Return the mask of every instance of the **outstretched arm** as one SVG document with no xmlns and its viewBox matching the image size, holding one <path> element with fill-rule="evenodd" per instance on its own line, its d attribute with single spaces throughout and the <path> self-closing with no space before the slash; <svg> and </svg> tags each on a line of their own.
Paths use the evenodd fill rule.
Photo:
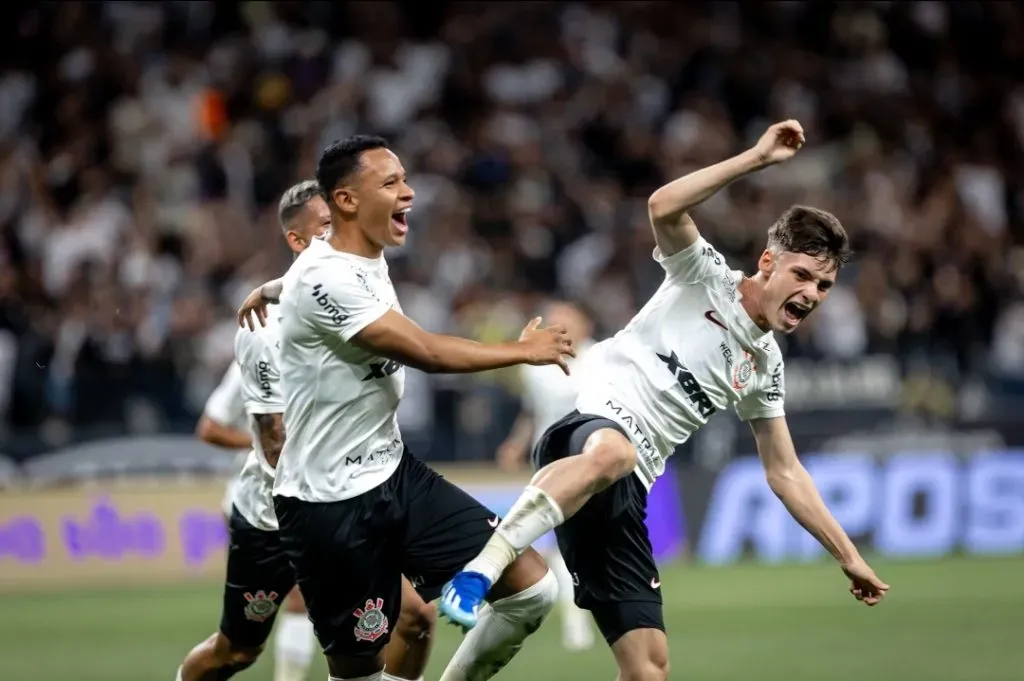
<svg viewBox="0 0 1024 681">
<path fill-rule="evenodd" d="M 838 562 L 851 581 L 851 593 L 870 606 L 881 601 L 889 587 L 879 579 L 862 558 L 853 542 L 828 510 L 812 479 L 798 458 L 784 417 L 751 420 L 751 425 L 769 486 L 794 518 L 819 541 Z"/>
<path fill-rule="evenodd" d="M 754 147 L 721 162 L 688 174 L 661 187 L 651 195 L 648 202 L 649 216 L 659 249 L 664 257 L 668 257 L 691 246 L 699 237 L 699 232 L 688 211 L 734 181 L 750 173 L 792 157 L 804 142 L 803 130 L 797 121 L 790 120 L 771 126 Z"/>
</svg>

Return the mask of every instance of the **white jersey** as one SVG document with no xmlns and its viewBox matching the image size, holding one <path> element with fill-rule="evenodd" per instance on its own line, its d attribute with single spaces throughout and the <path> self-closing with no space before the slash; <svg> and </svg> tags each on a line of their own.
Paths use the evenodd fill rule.
<svg viewBox="0 0 1024 681">
<path fill-rule="evenodd" d="M 536 446 L 538 441 L 549 427 L 575 409 L 575 404 L 578 392 L 576 370 L 594 343 L 588 340 L 577 343 L 577 358 L 566 358 L 571 372 L 568 377 L 558 366 L 542 366 L 522 365 L 519 370 L 523 384 L 523 405 L 533 416 L 534 428 L 531 449 Z"/>
<path fill-rule="evenodd" d="M 276 532 L 278 525 L 272 498 L 272 493 L 275 471 L 268 461 L 262 448 L 256 416 L 267 414 L 280 414 L 284 412 L 284 398 L 281 391 L 278 363 L 279 329 L 277 319 L 269 315 L 266 327 L 257 327 L 254 332 L 242 327 L 235 334 L 235 358 L 240 369 L 242 394 L 249 427 L 253 437 L 253 446 L 245 461 L 234 492 L 234 505 L 245 519 L 257 529 Z"/>
<path fill-rule="evenodd" d="M 279 308 L 281 345 L 279 363 L 286 400 L 284 425 L 287 437 L 277 471 L 274 494 L 315 502 L 335 501 L 357 496 L 385 482 L 397 470 L 403 450 L 396 413 L 404 388 L 405 369 L 400 363 L 373 355 L 350 342 L 354 336 L 392 309 L 401 311 L 383 256 L 373 260 L 334 250 L 325 240 L 315 240 L 298 256 L 285 276 Z"/>
<path fill-rule="evenodd" d="M 666 459 L 717 411 L 733 405 L 741 420 L 783 416 L 784 383 L 782 354 L 772 334 L 758 328 L 740 303 L 738 285 L 744 274 L 729 269 L 723 256 L 701 237 L 695 244 L 666 258 L 655 248 L 654 257 L 667 273 L 661 286 L 625 328 L 611 338 L 596 345 L 588 357 L 580 377 L 585 380 L 576 405 L 581 412 L 604 416 L 622 425 L 637 447 L 638 463 L 635 472 L 648 489 L 664 471 Z"/>
<path fill-rule="evenodd" d="M 209 396 L 203 410 L 204 415 L 211 420 L 223 426 L 244 430 L 248 427 L 242 394 L 240 369 L 236 362 L 232 362 L 229 366 L 216 389 Z M 237 473 L 229 481 L 222 499 L 222 509 L 226 516 L 230 516 L 238 480 Z M 238 450 L 235 464 L 240 474 L 249 450 Z"/>
</svg>

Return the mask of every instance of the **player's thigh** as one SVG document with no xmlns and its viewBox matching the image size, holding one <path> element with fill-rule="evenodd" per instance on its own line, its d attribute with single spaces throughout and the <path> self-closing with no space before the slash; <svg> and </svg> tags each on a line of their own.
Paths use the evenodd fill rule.
<svg viewBox="0 0 1024 681">
<path fill-rule="evenodd" d="M 656 628 L 631 629 L 610 645 L 619 670 L 619 678 L 623 681 L 663 681 L 669 677 L 669 648 L 666 633 Z"/>
<path fill-rule="evenodd" d="M 394 539 L 401 516 L 386 483 L 383 487 L 349 500 L 325 503 L 309 503 L 285 497 L 275 497 L 275 508 L 281 528 L 282 541 L 292 565 L 318 640 L 327 656 L 364 658 L 377 656 L 387 643 L 398 619 L 401 603 L 400 542 Z"/>
<path fill-rule="evenodd" d="M 629 475 L 593 497 L 578 513 L 555 530 L 559 547 L 573 581 L 575 601 L 580 607 L 591 611 L 606 640 L 612 644 L 628 632 L 639 629 L 664 630 L 660 579 L 646 525 L 646 491 L 635 475 Z"/>
<path fill-rule="evenodd" d="M 427 593 L 421 594 L 407 578 L 403 577 L 402 582 L 402 592 L 401 609 L 398 623 L 395 628 L 395 633 L 406 640 L 418 640 L 430 635 L 436 622 L 436 607 L 430 602 L 437 595 Z M 434 596 L 427 600 L 426 595 Z"/>
<path fill-rule="evenodd" d="M 279 533 L 261 530 L 254 527 L 239 514 L 235 509 L 229 519 L 230 537 L 220 630 L 235 647 L 260 647 L 267 639 L 280 606 L 295 583 L 294 574 L 280 541 Z"/>
<path fill-rule="evenodd" d="M 407 453 L 401 470 L 403 489 L 402 498 L 407 508 L 407 522 L 403 539 L 404 550 L 403 571 L 426 600 L 431 600 L 438 595 L 442 586 L 482 550 L 498 525 L 500 518 L 467 493 Z"/>
</svg>

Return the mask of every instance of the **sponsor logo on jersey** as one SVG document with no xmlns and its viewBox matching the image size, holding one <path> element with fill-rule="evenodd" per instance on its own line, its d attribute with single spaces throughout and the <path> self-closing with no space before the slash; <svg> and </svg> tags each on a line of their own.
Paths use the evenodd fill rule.
<svg viewBox="0 0 1024 681">
<path fill-rule="evenodd" d="M 780 362 L 772 371 L 770 380 L 771 386 L 766 395 L 767 401 L 772 402 L 778 401 L 782 399 L 782 393 L 783 383 L 782 370 L 783 364 Z"/>
<path fill-rule="evenodd" d="M 244 612 L 246 619 L 256 622 L 263 622 L 270 618 L 277 611 L 278 607 L 276 601 L 279 595 L 274 590 L 267 593 L 262 590 L 258 590 L 255 594 L 247 592 L 242 595 L 247 602 Z"/>
<path fill-rule="evenodd" d="M 625 429 L 636 446 L 637 454 L 642 466 L 656 477 L 661 475 L 664 470 L 664 463 L 650 439 L 641 427 L 637 418 L 632 415 L 619 404 L 609 398 L 604 404 L 615 418 Z"/>
<path fill-rule="evenodd" d="M 311 292 L 314 299 L 318 306 L 321 307 L 334 323 L 340 327 L 348 317 L 344 312 L 342 306 L 331 296 L 326 292 L 321 284 L 317 283 L 312 288 Z"/>
<path fill-rule="evenodd" d="M 713 310 L 709 310 L 704 313 L 704 317 L 709 321 L 718 326 L 724 330 L 728 331 L 728 327 L 718 318 L 717 313 Z"/>
<path fill-rule="evenodd" d="M 675 352 L 672 352 L 668 355 L 657 354 L 658 357 L 675 377 L 677 382 L 701 417 L 707 419 L 717 410 L 690 371 L 683 365 Z"/>
<path fill-rule="evenodd" d="M 257 379 L 261 393 L 265 399 L 270 399 L 272 396 L 272 391 L 270 381 L 270 364 L 265 361 L 259 361 L 257 364 Z"/>
<path fill-rule="evenodd" d="M 394 360 L 387 360 L 383 361 L 370 363 L 368 367 L 370 373 L 361 380 L 364 382 L 377 379 L 386 378 L 394 374 L 401 369 L 403 365 Z"/>
<path fill-rule="evenodd" d="M 401 439 L 395 439 L 386 445 L 370 452 L 368 455 L 357 455 L 345 454 L 344 465 L 358 465 L 374 463 L 384 466 L 390 461 L 390 457 L 402 449 L 403 445 Z"/>
<path fill-rule="evenodd" d="M 354 630 L 355 638 L 359 641 L 374 642 L 389 631 L 389 620 L 382 610 L 384 603 L 383 599 L 377 598 L 376 600 L 368 599 L 363 608 L 357 608 L 353 613 L 357 620 Z"/>
</svg>

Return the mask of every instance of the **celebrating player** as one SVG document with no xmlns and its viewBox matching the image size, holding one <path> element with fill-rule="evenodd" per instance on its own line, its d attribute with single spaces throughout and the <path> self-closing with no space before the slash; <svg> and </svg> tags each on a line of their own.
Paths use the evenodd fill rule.
<svg viewBox="0 0 1024 681">
<path fill-rule="evenodd" d="M 296 260 L 285 276 L 255 292 L 257 314 L 265 321 L 266 311 L 258 303 L 280 296 L 280 366 L 286 401 L 284 424 L 288 435 L 273 487 L 283 546 L 290 558 L 330 668 L 330 678 L 369 681 L 385 678 L 383 649 L 390 637 L 401 597 L 401 574 L 406 574 L 428 599 L 469 559 L 484 547 L 499 520 L 477 501 L 405 451 L 395 414 L 403 393 L 405 366 L 433 372 L 474 372 L 522 364 L 557 364 L 567 371 L 566 358 L 575 354 L 564 327 L 539 328 L 535 319 L 516 342 L 488 344 L 426 332 L 402 314 L 382 250 L 405 243 L 414 195 L 401 162 L 381 138 L 355 136 L 325 148 L 318 162 L 317 179 L 330 208 L 332 227 L 327 239 L 314 241 Z M 528 550 L 515 557 L 495 579 L 491 603 L 476 630 L 466 637 L 444 674 L 441 681 L 483 680 L 500 670 L 547 615 L 557 598 L 557 582 L 538 553 Z M 251 324 L 252 297 L 238 314 Z"/>
<path fill-rule="evenodd" d="M 280 387 L 277 353 L 278 329 L 274 319 L 255 333 L 240 330 L 236 335 L 235 346 L 239 399 L 248 415 L 253 444 L 234 488 L 230 516 L 230 541 L 220 630 L 191 651 L 178 671 L 178 681 L 224 680 L 255 662 L 273 626 L 279 608 L 284 604 L 287 617 L 281 621 L 276 639 L 275 662 L 275 681 L 299 681 L 305 678 L 314 650 L 314 633 L 295 583 L 294 573 L 281 546 L 271 493 L 274 475 L 285 439 L 282 416 L 284 401 Z M 394 644 L 388 648 L 388 658 L 396 675 L 412 680 L 420 678 L 426 665 L 430 633 L 434 623 L 433 609 L 425 604 L 408 582 L 403 583 L 401 615 Z M 278 216 L 290 248 L 298 254 L 325 230 L 331 219 L 316 183 L 310 180 L 291 187 L 281 198 Z"/>
<path fill-rule="evenodd" d="M 752 277 L 729 269 L 722 255 L 702 238 L 687 212 L 736 179 L 794 156 L 805 140 L 802 128 L 795 120 L 772 125 L 751 150 L 662 186 L 649 198 L 649 212 L 657 243 L 654 258 L 666 272 L 661 287 L 622 331 L 594 347 L 580 372 L 581 387 L 575 410 L 548 429 L 533 452 L 539 470 L 483 550 L 445 587 L 440 606 L 443 614 L 468 628 L 478 621 L 478 608 L 497 577 L 524 549 L 553 528 L 570 571 L 577 577 L 576 602 L 592 612 L 616 659 L 622 679 L 661 680 L 668 676 L 668 645 L 664 630 L 660 583 L 644 521 L 647 492 L 665 469 L 665 459 L 715 412 L 732 405 L 741 419 L 750 422 L 769 485 L 794 517 L 833 555 L 850 581 L 850 592 L 869 606 L 881 601 L 889 587 L 877 577 L 826 507 L 796 453 L 783 413 L 783 361 L 772 332 L 790 333 L 826 299 L 840 269 L 850 256 L 847 234 L 837 219 L 823 210 L 792 206 L 768 230 L 767 245 Z"/>
<path fill-rule="evenodd" d="M 522 407 L 509 435 L 498 449 L 498 463 L 504 470 L 514 470 L 520 467 L 547 428 L 573 409 L 577 394 L 575 376 L 565 376 L 552 367 L 523 366 L 519 369 L 523 386 Z M 563 647 L 569 650 L 585 650 L 594 644 L 594 636 L 589 615 L 575 604 L 572 578 L 559 551 L 555 549 L 543 555 L 559 581 L 559 594 Z M 551 301 L 545 305 L 544 318 L 550 322 L 563 324 L 574 339 L 578 356 L 569 368 L 579 366 L 592 344 L 592 323 L 585 313 L 575 305 L 560 301 Z"/>
</svg>

